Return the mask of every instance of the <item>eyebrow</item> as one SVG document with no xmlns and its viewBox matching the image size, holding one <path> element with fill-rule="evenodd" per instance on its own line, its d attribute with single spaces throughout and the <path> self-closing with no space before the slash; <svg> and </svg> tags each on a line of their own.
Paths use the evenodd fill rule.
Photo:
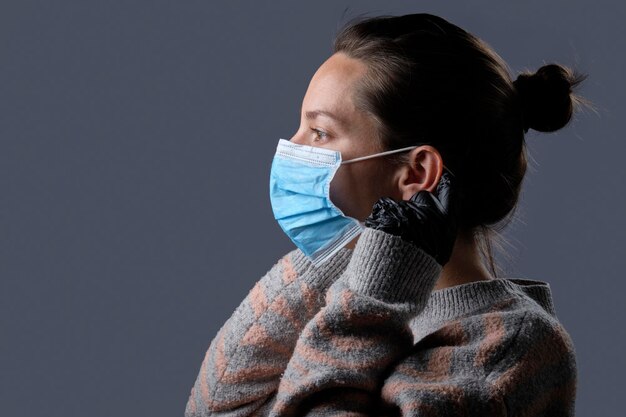
<svg viewBox="0 0 626 417">
<path fill-rule="evenodd" d="M 334 120 L 340 124 L 342 125 L 346 125 L 345 121 L 341 118 L 337 116 L 330 112 L 322 110 L 314 110 L 312 111 L 308 111 L 305 113 L 305 117 L 310 120 L 316 118 L 321 115 L 326 116 Z"/>
</svg>

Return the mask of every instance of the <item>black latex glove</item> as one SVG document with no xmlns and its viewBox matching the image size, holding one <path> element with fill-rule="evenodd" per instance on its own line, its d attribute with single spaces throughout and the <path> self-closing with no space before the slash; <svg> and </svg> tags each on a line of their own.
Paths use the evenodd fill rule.
<svg viewBox="0 0 626 417">
<path fill-rule="evenodd" d="M 397 202 L 388 197 L 383 197 L 374 204 L 372 212 L 365 222 L 365 226 L 399 236 L 404 240 L 412 243 L 421 248 L 435 259 L 442 267 L 450 258 L 457 233 L 455 197 L 453 177 L 445 168 L 434 194 L 426 190 L 422 190 L 413 195 L 410 200 Z"/>
</svg>

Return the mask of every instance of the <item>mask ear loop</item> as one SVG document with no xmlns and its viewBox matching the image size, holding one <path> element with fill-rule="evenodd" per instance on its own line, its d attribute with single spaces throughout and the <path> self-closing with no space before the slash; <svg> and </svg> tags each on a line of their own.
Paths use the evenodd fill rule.
<svg viewBox="0 0 626 417">
<path fill-rule="evenodd" d="M 398 149 L 383 152 L 372 155 L 365 156 L 351 159 L 346 161 L 342 161 L 342 164 L 344 164 L 356 162 L 385 155 L 401 152 L 413 149 L 419 147 L 417 146 L 412 146 L 404 148 Z"/>
<path fill-rule="evenodd" d="M 342 165 L 369 159 L 390 154 L 402 152 L 414 149 L 418 147 L 418 145 L 414 145 L 416 146 L 411 146 L 394 150 L 387 151 L 372 155 L 365 156 L 351 159 L 346 161 L 341 162 Z M 452 176 L 456 175 L 443 163 L 444 170 L 445 168 Z"/>
</svg>

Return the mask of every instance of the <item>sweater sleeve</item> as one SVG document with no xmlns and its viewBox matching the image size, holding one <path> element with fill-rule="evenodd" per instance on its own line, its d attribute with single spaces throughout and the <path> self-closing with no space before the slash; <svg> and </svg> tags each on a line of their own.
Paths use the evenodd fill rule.
<svg viewBox="0 0 626 417">
<path fill-rule="evenodd" d="M 270 416 L 289 416 L 322 415 L 329 412 L 343 412 L 353 416 L 371 416 L 378 403 L 380 386 L 387 369 L 410 352 L 413 345 L 413 336 L 408 322 L 424 308 L 442 268 L 434 259 L 420 248 L 397 237 L 382 231 L 366 228 L 361 235 L 346 270 L 327 290 L 326 303 L 306 325 L 299 338 L 280 383 Z"/>
<path fill-rule="evenodd" d="M 344 247 L 329 260 L 316 268 L 299 249 L 293 250 L 279 260 L 254 286 L 229 319 L 225 322 L 209 345 L 185 408 L 185 417 L 218 416 L 241 416 L 259 415 L 271 405 L 282 374 L 293 351 L 296 341 L 304 326 L 321 308 L 327 288 L 344 270 L 353 251 Z"/>
</svg>

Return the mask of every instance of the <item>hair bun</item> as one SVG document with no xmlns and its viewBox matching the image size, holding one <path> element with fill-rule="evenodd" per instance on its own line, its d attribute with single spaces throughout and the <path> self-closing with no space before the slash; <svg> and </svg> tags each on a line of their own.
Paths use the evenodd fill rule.
<svg viewBox="0 0 626 417">
<path fill-rule="evenodd" d="M 513 83 L 518 93 L 520 101 L 524 131 L 527 132 L 529 128 L 543 132 L 550 132 L 555 131 L 565 126 L 571 118 L 574 104 L 580 100 L 572 93 L 572 89 L 586 78 L 584 74 L 579 75 L 575 74 L 568 68 L 555 64 L 549 64 L 539 68 L 536 73 L 521 73 Z"/>
</svg>

